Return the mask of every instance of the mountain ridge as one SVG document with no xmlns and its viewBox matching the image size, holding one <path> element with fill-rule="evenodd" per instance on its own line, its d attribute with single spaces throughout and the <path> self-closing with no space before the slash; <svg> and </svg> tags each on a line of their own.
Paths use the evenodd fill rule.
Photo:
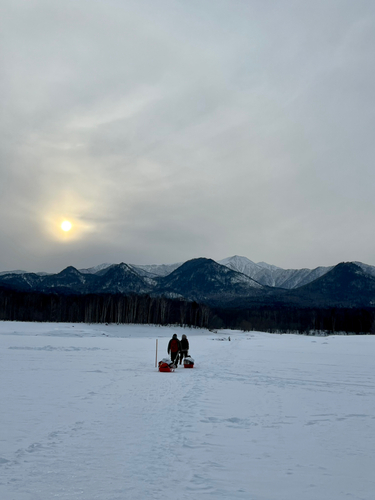
<svg viewBox="0 0 375 500">
<path fill-rule="evenodd" d="M 263 262 L 255 263 L 246 257 L 235 255 L 221 260 L 214 261 L 235 271 L 242 273 L 263 285 L 272 287 L 283 288 L 291 290 L 309 283 L 322 276 L 336 266 L 320 266 L 313 269 L 306 268 L 296 269 L 286 269 L 270 264 Z M 132 269 L 141 276 L 150 279 L 167 276 L 184 264 L 182 262 L 173 264 L 158 264 L 144 265 L 126 264 Z M 105 274 L 109 268 L 118 264 L 104 263 L 90 268 L 78 269 L 80 273 L 88 275 L 93 274 Z M 44 272 L 30 273 L 26 271 L 16 270 L 17 271 L 0 272 L 0 277 L 17 274 L 21 276 L 26 274 L 40 276 L 53 276 L 59 273 L 48 273 Z M 369 275 L 375 276 L 375 266 L 368 265 L 357 261 L 352 262 L 362 268 Z"/>
<path fill-rule="evenodd" d="M 98 266 L 96 272 L 85 272 L 69 266 L 59 273 L 46 275 L 32 273 L 0 275 L 0 286 L 17 290 L 61 294 L 121 294 L 148 295 L 158 297 L 176 298 L 204 303 L 213 307 L 251 307 L 253 303 L 258 306 L 283 305 L 287 304 L 300 307 L 375 307 L 375 268 L 361 263 L 341 263 L 326 271 L 327 267 L 314 270 L 302 270 L 297 279 L 295 271 L 287 276 L 280 274 L 279 279 L 285 284 L 287 280 L 302 284 L 293 288 L 285 288 L 264 284 L 233 268 L 236 267 L 248 272 L 252 269 L 263 269 L 260 265 L 237 256 L 224 260 L 226 266 L 211 259 L 203 258 L 192 259 L 179 266 L 167 275 L 153 273 L 124 262 L 106 267 Z M 273 267 L 270 272 L 278 271 Z"/>
</svg>

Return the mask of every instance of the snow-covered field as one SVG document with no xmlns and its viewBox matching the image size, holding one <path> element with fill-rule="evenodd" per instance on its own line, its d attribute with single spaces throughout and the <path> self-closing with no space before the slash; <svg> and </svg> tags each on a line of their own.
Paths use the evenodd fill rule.
<svg viewBox="0 0 375 500">
<path fill-rule="evenodd" d="M 85 325 L 2 322 L 0 326 L 0 499 L 5 500 L 123 500 L 157 499 L 336 500 L 372 500 L 375 496 L 375 336 L 346 336 L 314 337 L 257 333 L 225 332 L 128 325 Z M 173 373 L 159 373 L 155 367 L 155 344 L 158 337 L 159 359 L 166 356 L 167 343 L 173 332 L 187 334 L 196 366 L 191 370 L 179 368 Z"/>
</svg>

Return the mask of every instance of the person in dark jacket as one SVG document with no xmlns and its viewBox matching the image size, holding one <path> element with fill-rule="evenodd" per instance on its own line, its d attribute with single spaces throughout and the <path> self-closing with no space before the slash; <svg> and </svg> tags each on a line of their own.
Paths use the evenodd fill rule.
<svg viewBox="0 0 375 500">
<path fill-rule="evenodd" d="M 179 363 L 181 364 L 183 360 L 183 358 L 188 356 L 189 344 L 189 342 L 185 334 L 183 334 L 180 342 L 181 346 L 180 359 Z"/>
<path fill-rule="evenodd" d="M 170 353 L 171 359 L 173 364 L 177 366 L 179 357 L 179 354 L 181 350 L 181 345 L 180 341 L 177 337 L 177 334 L 173 334 L 173 338 L 169 341 L 167 351 L 169 355 Z"/>
</svg>

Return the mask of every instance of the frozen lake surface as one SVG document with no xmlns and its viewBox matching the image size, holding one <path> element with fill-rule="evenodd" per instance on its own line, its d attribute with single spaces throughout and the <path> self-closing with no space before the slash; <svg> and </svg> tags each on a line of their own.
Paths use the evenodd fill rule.
<svg viewBox="0 0 375 500">
<path fill-rule="evenodd" d="M 6 500 L 145 500 L 205 499 L 282 500 L 370 500 L 375 499 L 374 460 L 375 440 L 375 336 L 344 336 L 314 337 L 248 332 L 192 330 L 188 329 L 130 325 L 85 325 L 0 322 L 0 498 Z M 168 342 L 173 333 L 187 334 L 195 367 L 191 370 L 180 367 L 173 373 L 159 373 L 155 367 L 155 343 L 158 338 L 159 358 L 165 357 Z"/>
</svg>

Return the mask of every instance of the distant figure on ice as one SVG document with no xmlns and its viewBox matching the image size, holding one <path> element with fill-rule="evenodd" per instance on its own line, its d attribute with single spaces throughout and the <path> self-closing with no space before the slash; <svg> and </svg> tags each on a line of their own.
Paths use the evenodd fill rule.
<svg viewBox="0 0 375 500">
<path fill-rule="evenodd" d="M 189 342 L 185 334 L 183 334 L 180 342 L 181 346 L 180 359 L 179 364 L 181 364 L 183 360 L 184 356 L 186 358 L 188 355 L 189 346 Z"/>
<path fill-rule="evenodd" d="M 168 354 L 170 354 L 172 362 L 177 367 L 179 354 L 181 350 L 181 345 L 180 341 L 177 337 L 177 334 L 173 334 L 173 338 L 169 341 L 167 350 Z"/>
</svg>

